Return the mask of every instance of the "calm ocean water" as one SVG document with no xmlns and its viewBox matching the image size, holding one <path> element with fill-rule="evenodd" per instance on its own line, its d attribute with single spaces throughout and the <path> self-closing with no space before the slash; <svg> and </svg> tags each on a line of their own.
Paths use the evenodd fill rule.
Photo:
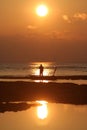
<svg viewBox="0 0 87 130">
<path fill-rule="evenodd" d="M 30 62 L 32 63 L 22 64 L 0 64 L 0 76 L 8 76 L 6 75 L 10 76 L 8 75 L 13 76 L 22 76 L 35 75 L 39 75 L 39 65 L 42 64 L 43 64 L 44 68 L 44 70 L 43 74 L 46 75 L 53 75 L 55 67 L 57 67 L 55 74 L 56 76 L 60 76 L 61 74 L 61 76 L 72 75 L 87 75 L 87 64 L 60 64 L 53 62 Z"/>
<path fill-rule="evenodd" d="M 52 76 L 54 72 L 56 66 L 55 76 L 64 76 L 79 75 L 87 75 L 87 64 L 59 64 L 55 62 L 29 62 L 31 63 L 21 64 L 0 64 L 0 77 L 4 76 L 11 77 L 16 77 L 16 76 L 20 78 L 21 81 L 21 77 L 25 76 L 34 75 L 39 75 L 39 67 L 41 63 L 44 67 L 43 75 Z M 81 79 L 77 81 L 75 80 L 76 81 L 68 80 L 69 81 L 65 80 L 58 80 L 55 82 L 71 82 L 81 84 L 87 84 L 87 80 L 81 80 Z M 2 78 L 4 79 L 0 78 L 0 81 L 5 80 L 7 80 L 3 78 L 5 77 Z M 26 80 L 29 81 L 31 80 Z M 11 80 L 10 78 L 9 80 Z"/>
</svg>

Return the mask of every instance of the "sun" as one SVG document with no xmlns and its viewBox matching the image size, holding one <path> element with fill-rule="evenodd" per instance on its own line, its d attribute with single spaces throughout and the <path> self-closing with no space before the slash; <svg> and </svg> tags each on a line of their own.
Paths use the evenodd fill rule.
<svg viewBox="0 0 87 130">
<path fill-rule="evenodd" d="M 36 14 L 41 17 L 43 17 L 47 15 L 48 13 L 48 7 L 47 6 L 42 4 L 43 5 L 39 5 L 36 9 Z"/>
</svg>

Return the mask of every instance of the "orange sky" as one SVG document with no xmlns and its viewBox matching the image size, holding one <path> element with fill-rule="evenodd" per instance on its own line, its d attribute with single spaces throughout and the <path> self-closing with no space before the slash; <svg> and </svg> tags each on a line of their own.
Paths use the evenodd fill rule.
<svg viewBox="0 0 87 130">
<path fill-rule="evenodd" d="M 18 62 L 39 61 L 47 61 L 70 62 L 86 62 L 87 60 L 86 56 L 87 54 L 87 9 L 86 4 L 87 6 L 87 1 L 85 0 L 75 0 L 77 1 L 63 0 L 62 2 L 59 0 L 42 0 L 44 1 L 38 0 L 31 0 L 33 1 L 27 0 L 23 1 L 19 0 L 4 0 L 0 2 L 0 62 Z M 42 18 L 36 15 L 35 8 L 41 3 L 43 3 L 47 5 L 49 9 L 49 13 L 46 17 Z"/>
</svg>

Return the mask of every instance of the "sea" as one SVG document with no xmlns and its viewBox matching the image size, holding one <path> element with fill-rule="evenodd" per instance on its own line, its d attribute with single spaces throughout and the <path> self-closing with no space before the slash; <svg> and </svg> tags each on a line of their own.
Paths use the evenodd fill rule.
<svg viewBox="0 0 87 130">
<path fill-rule="evenodd" d="M 25 81 L 29 81 L 29 82 L 33 80 L 31 80 L 26 78 L 26 79 L 24 78 L 23 80 L 23 77 L 27 77 L 31 75 L 39 75 L 39 66 L 42 64 L 44 68 L 43 75 L 46 76 L 53 76 L 51 75 L 60 76 L 87 76 L 87 64 L 60 64 L 56 62 L 31 62 L 27 63 L 23 63 L 19 64 L 20 63 L 12 64 L 13 63 L 7 64 L 0 64 L 0 81 L 12 81 L 16 80 L 16 81 L 20 80 Z M 79 78 L 81 79 L 77 80 L 73 80 L 59 79 L 53 82 L 71 82 L 81 84 L 87 84 L 87 80 Z M 15 77 L 20 77 L 18 78 Z"/>
<path fill-rule="evenodd" d="M 0 130 L 87 130 L 87 105 L 77 105 L 58 103 L 53 103 L 46 101 L 42 101 L 44 100 L 40 101 L 24 102 L 18 103 L 20 102 L 5 103 L 5 101 L 2 105 L 0 101 Z M 35 82 L 34 80 L 26 79 L 21 78 L 22 77 L 27 77 L 30 75 L 39 75 L 39 67 L 41 63 L 44 67 L 43 75 L 46 76 L 53 76 L 51 75 L 60 76 L 82 76 L 87 76 L 87 64 L 61 64 L 54 62 L 29 62 L 31 63 L 15 64 L 0 64 L 0 81 L 6 82 L 10 81 L 14 82 L 15 81 Z M 87 80 L 86 79 L 70 80 L 63 79 L 59 79 L 56 81 L 48 81 L 51 82 L 58 82 L 64 83 L 62 82 L 81 84 L 87 84 Z M 27 108 L 27 103 L 30 106 L 28 107 Z M 19 78 L 15 78 L 18 77 L 20 77 Z"/>
</svg>

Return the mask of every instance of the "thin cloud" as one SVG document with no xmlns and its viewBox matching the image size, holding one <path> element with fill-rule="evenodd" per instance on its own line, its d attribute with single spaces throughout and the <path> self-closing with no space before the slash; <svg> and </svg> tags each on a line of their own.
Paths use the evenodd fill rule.
<svg viewBox="0 0 87 130">
<path fill-rule="evenodd" d="M 47 33 L 46 32 L 46 36 L 52 39 L 59 39 L 57 40 L 69 39 L 70 33 L 70 31 L 61 31 L 63 32 L 55 30 Z"/>
<path fill-rule="evenodd" d="M 28 25 L 27 27 L 30 31 L 31 30 L 37 29 L 37 27 L 32 25 Z"/>
<path fill-rule="evenodd" d="M 74 15 L 70 16 L 66 15 L 66 14 L 62 16 L 63 20 L 67 22 L 68 23 L 72 23 L 76 20 L 78 20 L 87 21 L 87 13 L 75 13 Z"/>
<path fill-rule="evenodd" d="M 71 23 L 71 21 L 68 15 L 64 15 L 62 16 L 63 20 L 68 21 L 66 22 Z"/>
<path fill-rule="evenodd" d="M 87 13 L 76 13 L 76 15 L 75 13 L 73 17 L 76 19 L 81 20 L 85 21 L 83 20 L 87 20 Z"/>
</svg>

